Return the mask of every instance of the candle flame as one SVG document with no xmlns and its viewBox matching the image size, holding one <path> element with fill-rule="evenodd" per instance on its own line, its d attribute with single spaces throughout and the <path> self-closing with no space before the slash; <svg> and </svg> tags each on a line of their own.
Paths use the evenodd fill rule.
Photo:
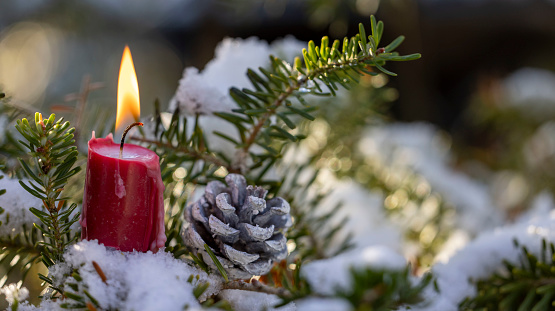
<svg viewBox="0 0 555 311">
<path fill-rule="evenodd" d="M 128 124 L 139 121 L 140 113 L 140 105 L 138 84 L 136 75 L 130 50 L 128 46 L 126 46 L 123 53 L 120 69 L 118 82 L 117 101 L 116 132 L 117 133 L 124 129 Z"/>
</svg>

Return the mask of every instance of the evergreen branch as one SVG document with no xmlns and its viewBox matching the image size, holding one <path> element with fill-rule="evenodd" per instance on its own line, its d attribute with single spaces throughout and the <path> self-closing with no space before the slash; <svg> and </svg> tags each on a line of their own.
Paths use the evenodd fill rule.
<svg viewBox="0 0 555 311">
<path fill-rule="evenodd" d="M 342 203 L 340 202 L 326 213 L 319 213 L 318 210 L 324 200 L 330 194 L 320 192 L 311 197 L 306 196 L 310 189 L 316 187 L 315 183 L 318 176 L 318 171 L 310 172 L 307 167 L 312 160 L 311 158 L 306 164 L 296 167 L 287 167 L 283 169 L 292 172 L 284 177 L 279 184 L 281 188 L 276 188 L 271 191 L 286 193 L 285 198 L 290 204 L 291 208 L 290 213 L 295 220 L 295 224 L 287 234 L 288 238 L 294 242 L 296 246 L 292 253 L 304 260 L 311 259 L 321 259 L 331 257 L 346 251 L 352 247 L 351 238 L 351 234 L 347 233 L 341 240 L 340 237 L 341 229 L 347 219 L 343 219 L 336 224 L 331 223 L 341 209 Z M 309 173 L 311 174 L 307 181 L 300 182 L 300 175 Z"/>
<path fill-rule="evenodd" d="M 78 270 L 74 270 L 71 275 L 71 277 L 66 280 L 65 285 L 69 288 L 63 292 L 63 297 L 65 298 L 64 303 L 60 304 L 60 307 L 64 309 L 79 310 L 102 310 L 98 301 L 88 290 L 88 286 L 83 283 L 83 279 Z M 93 261 L 93 265 L 96 271 L 103 282 L 106 283 L 106 277 L 101 269 L 96 262 Z"/>
<path fill-rule="evenodd" d="M 132 136 L 128 140 L 144 143 L 151 145 L 155 145 L 156 147 L 170 150 L 181 153 L 187 156 L 196 160 L 201 160 L 218 166 L 222 166 L 227 168 L 233 172 L 230 166 L 229 168 L 229 163 L 224 162 L 223 160 L 215 156 L 205 152 L 201 152 L 187 146 L 181 145 L 175 146 L 168 142 L 163 142 L 156 140 L 152 139 L 148 139 L 143 137 Z"/>
<path fill-rule="evenodd" d="M 363 25 L 359 24 L 359 34 L 351 38 L 344 38 L 342 45 L 338 39 L 330 46 L 328 37 L 323 37 L 320 46 L 316 46 L 314 42 L 310 41 L 307 49 L 303 49 L 304 67 L 300 58 L 296 58 L 293 66 L 277 57 L 270 56 L 271 66 L 270 71 L 259 67 L 259 73 L 249 69 L 247 75 L 252 85 L 251 89 L 230 88 L 230 95 L 239 108 L 233 110 L 234 114 L 220 113 L 215 114 L 236 127 L 240 135 L 240 141 L 230 140 L 245 154 L 251 154 L 254 165 L 247 170 L 252 170 L 281 157 L 285 145 L 289 142 L 295 142 L 305 137 L 301 134 L 294 134 L 290 131 L 295 129 L 297 120 L 307 119 L 312 121 L 316 118 L 309 112 L 316 110 L 305 101 L 304 95 L 335 96 L 339 85 L 349 90 L 352 84 L 359 82 L 359 78 L 366 75 L 378 75 L 371 67 L 390 75 L 396 75 L 382 67 L 389 61 L 406 61 L 420 58 L 420 54 L 401 56 L 393 50 L 405 39 L 400 37 L 384 48 L 378 48 L 383 31 L 383 22 L 378 22 L 371 16 L 372 35 L 367 36 Z M 243 168 L 245 163 L 238 163 L 233 168 L 246 174 Z M 256 153 L 251 150 L 254 145 L 260 146 L 264 151 Z"/>
<path fill-rule="evenodd" d="M 299 264 L 291 274 L 286 267 L 277 272 L 274 278 L 282 278 L 280 283 L 286 290 L 287 295 L 279 295 L 282 300 L 275 308 L 288 304 L 292 301 L 309 297 L 316 297 L 341 298 L 346 300 L 357 310 L 371 310 L 384 311 L 397 309 L 402 306 L 409 306 L 423 301 L 422 293 L 427 286 L 432 282 L 433 278 L 431 274 L 426 274 L 416 284 L 411 278 L 411 266 L 407 265 L 403 270 L 392 270 L 365 268 L 350 268 L 350 275 L 351 283 L 347 288 L 343 287 L 338 287 L 331 295 L 323 295 L 318 293 L 311 287 L 309 282 L 301 275 L 302 267 Z"/>
<path fill-rule="evenodd" d="M 543 239 L 542 242 L 541 254 L 539 257 L 529 252 L 526 246 L 520 246 L 518 241 L 514 240 L 514 246 L 520 248 L 521 256 L 519 264 L 511 263 L 507 261 L 503 261 L 503 271 L 494 273 L 490 278 L 477 281 L 476 284 L 478 294 L 474 297 L 467 297 L 460 305 L 460 310 L 475 310 L 479 309 L 496 310 L 530 310 L 534 311 L 547 310 L 552 310 L 555 306 L 555 245 Z"/>
<path fill-rule="evenodd" d="M 44 240 L 37 243 L 42 246 L 42 261 L 47 268 L 63 260 L 62 256 L 66 246 L 77 240 L 78 236 L 71 234 L 71 227 L 79 218 L 79 212 L 76 212 L 77 205 L 72 203 L 69 207 L 65 207 L 65 199 L 60 196 L 69 179 L 80 171 L 80 167 L 73 167 L 77 159 L 78 152 L 74 145 L 73 133 L 75 129 L 70 127 L 69 121 L 64 123 L 62 118 L 56 121 L 54 113 L 47 119 L 43 119 L 41 113 L 36 113 L 33 127 L 26 118 L 17 121 L 16 128 L 28 142 L 21 142 L 29 151 L 32 161 L 26 162 L 20 159 L 21 164 L 30 180 L 27 182 L 19 181 L 23 188 L 43 201 L 44 209 L 30 208 L 31 212 L 41 221 L 42 225 L 35 224 L 35 228 L 40 229 Z M 52 284 L 52 280 L 43 275 L 42 279 L 47 283 Z M 60 290 L 50 285 L 55 291 Z"/>
<path fill-rule="evenodd" d="M 200 301 L 201 297 L 208 288 L 210 284 L 207 282 L 199 282 L 199 275 L 194 276 L 190 275 L 187 282 L 194 286 L 193 293 L 194 296 L 199 302 L 204 309 L 215 309 L 228 311 L 232 311 L 233 309 L 228 301 L 222 300 L 215 297 L 210 297 L 206 299 L 206 300 L 202 302 Z M 188 306 L 184 306 L 184 310 L 188 310 Z"/>
</svg>

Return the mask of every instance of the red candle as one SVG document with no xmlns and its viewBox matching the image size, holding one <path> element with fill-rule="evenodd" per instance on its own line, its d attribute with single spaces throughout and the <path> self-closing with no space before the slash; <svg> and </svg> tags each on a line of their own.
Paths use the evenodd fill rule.
<svg viewBox="0 0 555 311">
<path fill-rule="evenodd" d="M 153 151 L 136 145 L 126 144 L 120 159 L 120 145 L 114 143 L 111 134 L 104 138 L 95 138 L 93 132 L 93 137 L 89 142 L 85 189 L 81 222 L 82 228 L 82 239 L 90 240 L 95 239 L 106 246 L 114 247 L 122 251 L 155 251 L 164 246 L 166 240 L 164 222 L 163 194 L 164 186 L 162 182 L 158 156 Z"/>
<path fill-rule="evenodd" d="M 166 238 L 165 234 L 163 196 L 164 187 L 161 177 L 159 158 L 153 151 L 137 145 L 125 144 L 120 154 L 120 145 L 113 142 L 112 133 L 105 138 L 95 138 L 94 132 L 88 144 L 88 156 L 83 206 L 80 223 L 82 227 L 82 239 L 90 240 L 95 239 L 106 246 L 113 247 L 122 251 L 156 251 L 165 245 Z M 126 47 L 123 54 L 118 83 L 118 104 L 116 124 L 116 133 L 121 128 L 139 119 L 140 106 L 137 80 L 129 49 Z"/>
</svg>

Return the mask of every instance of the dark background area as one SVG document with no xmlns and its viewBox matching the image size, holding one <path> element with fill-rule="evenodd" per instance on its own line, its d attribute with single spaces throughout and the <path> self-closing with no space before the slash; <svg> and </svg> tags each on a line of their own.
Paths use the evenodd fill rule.
<svg viewBox="0 0 555 311">
<path fill-rule="evenodd" d="M 512 1 L 492 0 L 421 0 L 354 0 L 338 1 L 330 0 L 282 1 L 273 0 L 187 1 L 84 1 L 36 0 L 32 1 L 3 1 L 0 5 L 0 65 L 0 82 L 11 95 L 22 104 L 46 110 L 53 105 L 73 105 L 64 101 L 64 96 L 79 90 L 83 76 L 89 74 L 92 81 L 104 82 L 105 87 L 90 94 L 90 105 L 115 106 L 117 73 L 124 44 L 130 44 L 137 70 L 144 113 L 153 113 L 150 104 L 158 97 L 165 105 L 173 95 L 184 68 L 188 66 L 202 67 L 212 58 L 215 46 L 225 37 L 244 37 L 255 36 L 269 41 L 291 34 L 301 40 L 319 39 L 326 34 L 333 39 L 356 33 L 359 21 L 368 24 L 368 14 L 374 14 L 385 23 L 385 43 L 400 34 L 406 35 L 406 41 L 398 50 L 402 53 L 422 52 L 422 59 L 414 62 L 387 65 L 400 76 L 390 79 L 391 85 L 397 88 L 400 95 L 390 110 L 396 119 L 405 121 L 426 120 L 450 131 L 465 127 L 461 114 L 483 80 L 499 79 L 524 66 L 555 70 L 555 1 L 541 0 Z M 29 27 L 53 32 L 56 38 L 50 46 L 49 58 L 38 52 L 33 56 L 43 63 L 55 63 L 45 76 L 44 86 L 34 93 L 26 91 L 37 86 L 27 82 L 12 82 L 42 76 L 5 60 L 7 47 L 16 52 L 34 45 L 22 39 L 19 46 L 6 43 L 6 37 L 13 34 L 16 27 Z M 14 77 L 27 70 L 28 76 Z"/>
</svg>

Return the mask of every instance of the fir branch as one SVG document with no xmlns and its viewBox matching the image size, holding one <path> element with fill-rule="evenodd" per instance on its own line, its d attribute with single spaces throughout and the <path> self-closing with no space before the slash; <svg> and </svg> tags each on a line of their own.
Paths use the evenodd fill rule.
<svg viewBox="0 0 555 311">
<path fill-rule="evenodd" d="M 28 182 L 20 181 L 21 186 L 30 193 L 43 201 L 44 208 L 31 208 L 30 211 L 44 224 L 34 226 L 42 232 L 44 240 L 38 243 L 44 247 L 42 254 L 45 265 L 49 267 L 63 260 L 62 256 L 66 246 L 77 240 L 78 235 L 72 235 L 71 226 L 79 219 L 79 213 L 75 212 L 77 205 L 65 206 L 66 198 L 60 197 L 69 178 L 73 176 L 80 171 L 80 167 L 73 167 L 77 159 L 78 152 L 74 144 L 73 136 L 74 128 L 70 128 L 69 122 L 63 123 L 63 119 L 55 120 L 54 113 L 47 119 L 43 119 L 41 113 L 36 113 L 33 127 L 26 118 L 17 121 L 16 128 L 26 140 L 19 142 L 27 148 L 32 159 L 29 163 L 20 159 L 21 164 L 30 179 Z"/>
<path fill-rule="evenodd" d="M 260 154 L 251 153 L 255 164 L 251 169 L 259 166 L 261 162 L 281 157 L 283 146 L 289 141 L 299 141 L 304 135 L 294 135 L 289 131 L 296 128 L 293 116 L 302 119 L 315 120 L 309 112 L 316 108 L 309 106 L 303 97 L 308 94 L 323 96 L 335 95 L 339 85 L 347 89 L 354 83 L 358 83 L 360 76 L 378 74 L 369 68 L 374 67 L 387 74 L 396 75 L 382 67 L 388 61 L 406 61 L 420 58 L 420 54 L 401 56 L 392 51 L 399 46 L 405 37 L 400 37 L 384 48 L 378 48 L 383 31 L 383 22 L 378 22 L 371 16 L 372 34 L 367 37 L 363 24 L 359 24 L 359 34 L 349 39 L 345 38 L 341 49 L 341 42 L 337 39 L 330 48 L 328 38 L 324 37 L 319 47 L 311 40 L 307 49 L 303 49 L 304 69 L 298 57 L 293 67 L 286 62 L 270 55 L 271 65 L 270 71 L 260 68 L 261 75 L 250 69 L 247 74 L 254 89 L 230 89 L 230 95 L 240 108 L 233 110 L 236 114 L 218 113 L 214 114 L 235 125 L 241 136 L 241 142 L 236 142 L 237 148 L 241 148 L 245 154 L 250 153 L 252 146 L 257 144 L 267 152 Z M 295 98 L 299 104 L 294 104 L 289 98 Z M 271 121 L 273 116 L 277 116 L 276 121 Z M 323 87 L 327 87 L 327 92 L 323 91 Z"/>
<path fill-rule="evenodd" d="M 430 284 L 433 278 L 431 274 L 425 274 L 417 284 L 413 284 L 410 275 L 410 265 L 401 271 L 375 270 L 369 268 L 361 269 L 351 269 L 352 286 L 350 290 L 341 290 L 337 291 L 337 296 L 348 300 L 356 310 L 373 310 L 380 311 L 395 310 L 402 306 L 412 305 L 423 301 L 422 294 L 423 290 Z"/>
<path fill-rule="evenodd" d="M 313 171 L 312 173 L 308 167 L 314 161 L 311 159 L 303 165 L 296 167 L 285 167 L 279 168 L 292 173 L 286 175 L 280 182 L 278 188 L 271 189 L 271 192 L 281 193 L 285 193 L 285 199 L 290 203 L 291 209 L 290 213 L 295 220 L 295 225 L 288 231 L 287 238 L 294 242 L 295 248 L 292 254 L 304 260 L 313 259 L 321 259 L 335 256 L 351 248 L 352 246 L 350 233 L 345 234 L 341 239 L 342 227 L 347 219 L 343 219 L 336 224 L 331 223 L 336 217 L 342 206 L 341 201 L 328 211 L 323 213 L 318 210 L 323 202 L 330 193 L 326 193 L 319 191 L 316 182 L 319 171 Z M 318 192 L 313 196 L 307 196 L 306 194 L 315 190 Z M 304 174 L 310 174 L 306 181 L 300 176 Z"/>
<path fill-rule="evenodd" d="M 552 310 L 555 306 L 555 244 L 542 239 L 541 255 L 539 257 L 529 252 L 526 246 L 520 246 L 517 240 L 514 240 L 515 247 L 520 248 L 521 256 L 519 264 L 511 263 L 505 260 L 502 262 L 503 267 L 503 271 L 494 273 L 490 278 L 477 281 L 476 284 L 478 294 L 474 297 L 467 297 L 460 305 L 460 310 L 475 310 L 479 309 L 488 310 L 530 310 L 534 311 L 547 310 Z"/>
<path fill-rule="evenodd" d="M 280 295 L 282 300 L 276 307 L 286 305 L 292 301 L 309 297 L 316 297 L 341 298 L 346 300 L 357 310 L 375 310 L 380 311 L 395 310 L 402 306 L 409 306 L 423 301 L 422 293 L 427 286 L 432 282 L 433 278 L 431 274 L 426 274 L 417 282 L 413 282 L 411 275 L 411 266 L 407 265 L 403 270 L 392 270 L 365 268 L 350 268 L 350 275 L 351 283 L 348 288 L 340 287 L 334 290 L 336 291 L 329 295 L 323 295 L 316 292 L 301 274 L 302 267 L 298 264 L 293 273 L 288 273 L 287 268 L 281 270 L 277 276 L 282 278 L 283 286 L 287 288 L 286 295 Z"/>
<path fill-rule="evenodd" d="M 199 151 L 185 145 L 174 145 L 170 142 L 162 142 L 158 140 L 150 139 L 142 137 L 132 136 L 129 139 L 129 140 L 147 144 L 152 146 L 153 145 L 157 147 L 162 149 L 171 150 L 187 156 L 193 159 L 197 160 L 201 160 L 214 165 L 226 167 L 231 172 L 235 172 L 231 168 L 228 163 L 217 157 L 211 154 L 204 152 Z"/>
<path fill-rule="evenodd" d="M 60 307 L 64 309 L 79 310 L 102 310 L 97 299 L 89 292 L 88 287 L 84 282 L 78 270 L 74 270 L 71 275 L 71 277 L 66 280 L 65 285 L 70 289 L 63 291 L 63 297 L 65 298 L 64 303 L 60 304 Z M 95 269 L 104 283 L 106 282 L 106 277 L 99 266 L 93 260 L 93 264 Z"/>
</svg>

